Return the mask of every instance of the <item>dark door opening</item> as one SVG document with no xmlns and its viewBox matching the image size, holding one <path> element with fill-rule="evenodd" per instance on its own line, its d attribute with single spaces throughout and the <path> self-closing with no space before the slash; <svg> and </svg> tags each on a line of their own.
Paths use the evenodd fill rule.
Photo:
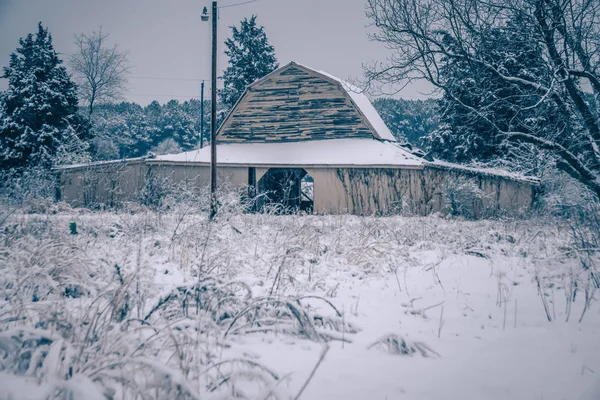
<svg viewBox="0 0 600 400">
<path fill-rule="evenodd" d="M 294 213 L 299 211 L 312 212 L 313 206 L 314 180 L 304 169 L 298 168 L 270 168 L 258 182 L 258 194 L 257 201 L 258 209 L 262 211 L 274 211 L 278 213 L 287 214 Z"/>
</svg>

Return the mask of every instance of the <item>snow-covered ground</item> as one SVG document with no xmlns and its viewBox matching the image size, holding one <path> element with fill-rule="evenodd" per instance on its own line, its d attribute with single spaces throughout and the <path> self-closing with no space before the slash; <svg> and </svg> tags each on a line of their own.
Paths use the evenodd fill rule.
<svg viewBox="0 0 600 400">
<path fill-rule="evenodd" d="M 12 215 L 2 224 L 0 251 L 0 399 L 64 398 L 70 390 L 76 399 L 114 398 L 192 398 L 413 399 L 600 399 L 600 305 L 592 298 L 582 319 L 586 290 L 593 292 L 590 270 L 599 271 L 594 258 L 573 251 L 569 226 L 531 221 L 462 221 L 433 217 L 389 217 L 230 215 L 208 225 L 205 215 L 182 208 L 169 213 L 97 213 L 67 210 L 51 215 Z M 71 234 L 70 222 L 76 223 L 77 234 Z"/>
</svg>

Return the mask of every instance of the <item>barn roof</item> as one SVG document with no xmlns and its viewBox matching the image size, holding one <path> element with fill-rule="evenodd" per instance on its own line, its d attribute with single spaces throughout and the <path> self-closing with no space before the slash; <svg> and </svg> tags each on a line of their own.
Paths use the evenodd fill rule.
<svg viewBox="0 0 600 400">
<path fill-rule="evenodd" d="M 270 165 L 303 166 L 392 166 L 419 167 L 423 165 L 424 160 L 411 154 L 395 143 L 373 139 L 354 139 L 339 139 L 312 141 L 264 143 L 223 143 L 217 145 L 217 158 L 219 164 L 240 165 Z M 153 160 L 161 162 L 188 163 L 210 163 L 210 146 L 202 149 L 178 154 L 158 156 Z"/>
<path fill-rule="evenodd" d="M 242 99 L 255 88 L 291 69 L 299 69 L 305 73 L 334 85 L 344 93 L 347 103 L 352 105 L 371 133 L 364 137 L 355 137 L 314 140 L 256 142 L 242 140 L 237 142 L 229 142 L 217 139 L 217 155 L 218 163 L 223 165 L 304 166 L 357 166 L 422 167 L 425 161 L 399 145 L 365 94 L 359 88 L 332 75 L 297 63 L 291 62 L 251 84 L 232 109 L 228 119 L 234 114 Z M 202 164 L 210 163 L 210 148 L 205 148 L 178 154 L 159 156 L 149 162 L 196 163 Z M 221 134 L 226 123 L 226 118 L 219 132 Z"/>
<path fill-rule="evenodd" d="M 217 142 L 257 142 L 319 140 L 347 138 L 373 138 L 395 142 L 396 140 L 363 91 L 357 87 L 330 74 L 293 62 L 291 62 L 249 85 L 226 117 L 217 134 Z"/>
<path fill-rule="evenodd" d="M 301 64 L 295 64 L 304 68 L 331 79 L 339 83 L 344 91 L 349 95 L 353 103 L 364 116 L 375 131 L 378 137 L 383 140 L 396 141 L 396 139 L 388 128 L 383 120 L 372 104 L 368 97 L 365 95 L 363 90 L 347 82 L 328 73 L 320 70 L 316 70 Z"/>
</svg>

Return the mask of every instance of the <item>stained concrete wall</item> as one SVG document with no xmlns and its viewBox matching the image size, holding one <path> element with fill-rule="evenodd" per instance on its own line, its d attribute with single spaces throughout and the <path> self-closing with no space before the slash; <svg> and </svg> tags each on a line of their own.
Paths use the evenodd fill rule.
<svg viewBox="0 0 600 400">
<path fill-rule="evenodd" d="M 401 207 L 404 199 L 415 198 L 421 195 L 420 186 L 420 179 L 423 175 L 423 170 L 411 169 L 352 168 L 306 168 L 306 171 L 314 178 L 314 211 L 322 213 L 339 213 L 362 214 L 389 213 Z"/>
<path fill-rule="evenodd" d="M 443 195 L 449 184 L 460 178 L 472 180 L 474 185 L 479 188 L 481 196 L 473 201 L 473 215 L 480 216 L 499 211 L 522 211 L 531 208 L 535 192 L 535 185 L 529 183 L 496 176 L 483 175 L 461 171 L 427 167 L 423 169 L 363 168 L 305 168 L 314 179 L 314 208 L 317 213 L 346 213 L 363 215 L 395 213 L 401 211 L 407 211 L 423 214 L 434 212 L 447 212 L 447 202 Z"/>
<path fill-rule="evenodd" d="M 151 180 L 155 186 L 164 186 L 170 184 L 175 188 L 191 190 L 208 187 L 210 183 L 210 167 L 206 165 L 189 165 L 152 163 L 144 160 L 128 161 L 91 165 L 84 167 L 64 169 L 57 172 L 60 186 L 60 199 L 76 207 L 90 207 L 99 206 L 114 207 L 124 202 L 139 201 L 142 191 L 148 186 Z M 247 167 L 219 167 L 217 171 L 217 181 L 219 186 L 232 188 L 241 187 L 247 185 Z"/>
<path fill-rule="evenodd" d="M 144 186 L 148 167 L 142 159 L 138 161 L 130 161 L 109 163 L 83 167 L 60 170 L 57 173 L 60 186 L 60 200 L 63 200 L 76 207 L 90 207 L 98 205 L 105 205 L 112 208 L 125 201 L 132 201 L 140 192 Z"/>
<path fill-rule="evenodd" d="M 526 210 L 531 206 L 535 192 L 535 184 L 507 178 L 428 166 L 420 169 L 396 168 L 360 168 L 346 167 L 342 168 L 324 167 L 304 168 L 314 179 L 314 212 L 319 213 L 346 213 L 362 215 L 395 213 L 401 211 L 407 211 L 423 214 L 439 211 L 446 212 L 447 203 L 444 199 L 444 190 L 459 177 L 471 179 L 484 195 L 472 203 L 474 216 L 484 216 L 490 212 L 506 210 Z M 182 185 L 190 189 L 208 187 L 210 180 L 210 168 L 206 165 L 164 164 L 148 161 L 126 162 L 63 170 L 59 173 L 62 199 L 74 205 L 87 207 L 98 204 L 113 206 L 125 201 L 134 201 L 140 198 L 140 194 L 151 177 Z M 218 168 L 218 185 L 233 188 L 244 188 L 248 182 L 248 166 L 223 166 Z M 256 176 L 257 182 L 269 168 L 256 166 Z"/>
<path fill-rule="evenodd" d="M 192 165 L 170 164 L 153 164 L 149 163 L 150 172 L 151 171 L 159 176 L 163 179 L 168 179 L 177 184 L 181 184 L 190 189 L 208 187 L 210 183 L 210 167 L 207 165 Z M 248 179 L 248 167 L 219 167 L 217 170 L 217 181 L 219 186 L 224 186 L 234 188 L 241 187 L 247 185 Z"/>
</svg>

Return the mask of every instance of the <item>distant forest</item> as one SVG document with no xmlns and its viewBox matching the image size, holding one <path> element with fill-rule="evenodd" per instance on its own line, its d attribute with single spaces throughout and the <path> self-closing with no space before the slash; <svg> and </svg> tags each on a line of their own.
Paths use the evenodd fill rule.
<svg viewBox="0 0 600 400">
<path fill-rule="evenodd" d="M 105 160 L 143 156 L 151 152 L 158 154 L 174 153 L 198 148 L 200 144 L 200 100 L 194 99 L 182 102 L 172 100 L 163 105 L 155 101 L 144 107 L 136 103 L 124 102 L 117 104 L 105 104 L 96 106 L 92 119 L 93 135 L 92 152 L 97 160 Z M 402 142 L 408 142 L 415 146 L 421 146 L 421 139 L 433 131 L 438 125 L 435 100 L 410 100 L 386 98 L 378 98 L 373 103 L 380 115 L 395 137 Z M 208 143 L 210 132 L 210 101 L 205 100 L 204 115 L 204 140 Z"/>
<path fill-rule="evenodd" d="M 439 124 L 438 107 L 437 108 L 438 101 L 434 99 L 420 100 L 413 100 L 386 98 L 378 98 L 373 101 L 374 106 L 396 139 L 402 142 L 407 142 L 414 146 L 423 146 L 423 139 L 429 136 L 429 134 L 438 128 Z"/>
<path fill-rule="evenodd" d="M 92 152 L 97 160 L 104 160 L 145 156 L 150 152 L 160 154 L 175 153 L 194 149 L 200 146 L 200 100 L 191 99 L 183 102 L 172 100 L 162 106 L 156 100 L 144 107 L 136 103 L 124 102 L 116 104 L 105 104 L 97 106 L 92 117 L 93 135 Z M 205 116 L 204 137 L 208 141 L 210 129 L 210 102 L 206 100 L 204 110 Z"/>
</svg>

